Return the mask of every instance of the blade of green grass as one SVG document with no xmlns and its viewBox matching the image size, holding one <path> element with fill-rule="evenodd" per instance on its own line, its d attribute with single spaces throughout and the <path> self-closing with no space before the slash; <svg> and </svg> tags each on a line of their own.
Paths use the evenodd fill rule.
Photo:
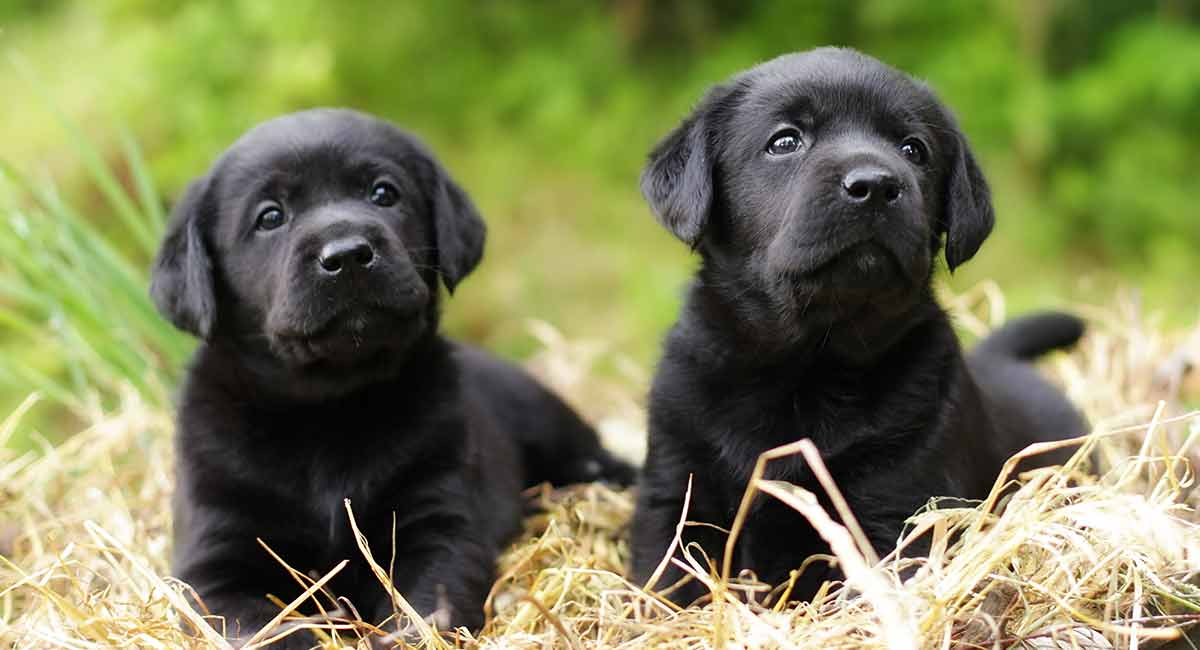
<svg viewBox="0 0 1200 650">
<path fill-rule="evenodd" d="M 73 410 L 85 409 L 99 398 L 101 406 L 114 400 L 123 387 L 132 386 L 153 403 L 164 403 L 170 398 L 168 389 L 194 343 L 159 315 L 148 296 L 148 270 L 140 260 L 150 259 L 167 217 L 153 179 L 132 137 L 125 131 L 120 137 L 121 163 L 132 175 L 132 187 L 125 187 L 97 148 L 64 115 L 54 112 L 73 141 L 91 182 L 107 197 L 101 213 L 84 212 L 62 193 L 52 177 L 35 180 L 0 160 L 0 310 L 0 337 L 11 353 L 0 354 L 0 380 L 21 390 L 38 390 L 51 401 Z M 102 227 L 104 217 L 112 215 L 118 228 L 111 234 Z"/>
<path fill-rule="evenodd" d="M 134 179 L 142 212 L 147 222 L 148 227 L 154 232 L 161 232 L 166 225 L 166 213 L 163 207 L 160 195 L 143 156 L 132 135 L 127 129 L 122 129 L 120 133 L 120 140 L 124 156 L 128 163 Z M 145 251 L 149 257 L 156 253 L 153 247 Z"/>
</svg>

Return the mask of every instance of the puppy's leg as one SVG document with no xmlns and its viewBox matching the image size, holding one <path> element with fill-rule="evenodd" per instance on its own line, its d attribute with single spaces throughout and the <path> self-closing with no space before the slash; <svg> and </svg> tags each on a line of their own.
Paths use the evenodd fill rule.
<svg viewBox="0 0 1200 650">
<path fill-rule="evenodd" d="M 366 534 L 378 560 L 393 555 L 392 584 L 422 617 L 429 617 L 442 630 L 461 626 L 475 631 L 484 624 L 482 606 L 495 576 L 495 559 L 498 554 L 497 530 L 520 525 L 517 486 L 510 486 L 512 504 L 506 516 L 512 520 L 512 526 L 494 525 L 483 510 L 502 510 L 495 496 L 479 494 L 482 490 L 499 488 L 476 477 L 468 470 L 452 466 L 398 492 L 399 500 L 394 507 L 395 516 L 377 516 L 368 521 Z M 377 624 L 395 613 L 392 601 L 381 592 L 375 610 L 362 612 Z M 396 620 L 401 628 L 406 621 Z"/>
<path fill-rule="evenodd" d="M 288 574 L 285 568 L 276 563 L 258 543 L 259 538 L 280 555 L 304 568 L 319 564 L 307 543 L 310 531 L 294 527 L 290 530 L 281 527 L 281 521 L 293 521 L 300 515 L 280 503 L 272 503 L 281 520 L 272 520 L 261 511 L 236 512 L 191 502 L 186 504 L 177 503 L 174 573 L 192 587 L 201 603 L 192 603 L 197 611 L 211 613 L 210 623 L 233 641 L 243 643 L 279 614 L 280 608 L 268 599 L 268 593 L 288 603 L 304 591 Z M 315 644 L 315 638 L 305 630 L 292 632 L 278 647 L 308 648 Z M 301 605 L 305 612 L 311 611 L 311 601 Z M 278 628 L 271 635 L 284 631 Z"/>
<path fill-rule="evenodd" d="M 431 535 L 429 531 L 414 531 L 409 543 L 398 545 L 393 584 L 415 610 L 442 631 L 462 626 L 474 631 L 482 627 L 484 620 L 482 607 L 495 573 L 494 562 L 496 551 L 469 530 L 461 528 L 453 531 L 443 530 Z M 389 598 L 380 601 L 369 618 L 378 624 L 398 613 Z M 397 617 L 396 621 L 402 629 L 405 623 Z"/>
<path fill-rule="evenodd" d="M 668 453 L 652 453 L 647 455 L 647 463 L 640 481 L 638 498 L 632 525 L 632 577 L 639 586 L 643 586 L 657 570 L 673 541 L 681 518 L 691 522 L 724 526 L 729 523 L 716 512 L 702 506 L 716 495 L 707 490 L 702 479 L 694 476 L 692 498 L 685 516 L 684 503 L 689 479 L 685 465 L 680 458 Z M 681 557 L 681 551 L 685 549 L 701 564 L 707 559 L 719 568 L 726 540 L 725 533 L 708 525 L 685 525 L 680 538 L 680 546 L 672 554 L 673 558 Z M 664 595 L 682 607 L 690 604 L 707 593 L 706 587 L 693 579 Z M 651 589 L 660 592 L 671 587 L 688 575 L 668 559 L 663 572 Z"/>
<path fill-rule="evenodd" d="M 214 615 L 223 618 L 225 636 L 234 647 L 240 647 L 256 634 L 280 612 L 279 608 L 261 595 L 228 592 L 224 593 L 209 594 L 204 597 L 204 604 Z M 300 650 L 314 647 L 318 641 L 306 630 L 295 630 L 269 647 L 284 650 Z M 267 633 L 264 638 L 269 638 L 287 631 L 289 624 L 284 623 Z M 222 621 L 214 618 L 209 618 L 210 624 L 220 631 L 222 626 Z"/>
<path fill-rule="evenodd" d="M 531 483 L 546 481 L 556 486 L 601 481 L 620 486 L 627 486 L 633 483 L 637 471 L 632 465 L 616 457 L 603 447 L 596 432 L 564 404 L 553 398 L 556 403 L 547 405 L 546 427 L 531 432 L 521 444 L 522 454 Z"/>
<path fill-rule="evenodd" d="M 640 498 L 632 525 L 633 529 L 632 544 L 633 548 L 632 575 L 637 585 L 643 587 L 656 571 L 674 540 L 684 504 L 682 499 L 653 501 Z M 684 550 L 700 563 L 710 562 L 712 567 L 720 568 L 726 537 L 724 533 L 708 526 L 686 525 L 682 534 L 679 547 L 672 553 L 671 558 L 682 558 Z M 703 584 L 693 578 L 676 588 L 670 589 L 689 574 L 668 560 L 663 572 L 650 589 L 657 592 L 672 589 L 663 595 L 678 605 L 687 606 L 709 593 Z M 707 524 L 716 522 L 693 509 L 687 516 L 689 521 Z"/>
</svg>

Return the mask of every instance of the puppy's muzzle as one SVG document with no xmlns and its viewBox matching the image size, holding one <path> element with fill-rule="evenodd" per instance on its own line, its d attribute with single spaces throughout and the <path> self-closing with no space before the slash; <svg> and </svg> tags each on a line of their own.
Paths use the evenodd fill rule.
<svg viewBox="0 0 1200 650">
<path fill-rule="evenodd" d="M 377 319 L 383 314 L 410 316 L 421 310 L 427 302 L 428 290 L 404 244 L 385 222 L 366 215 L 330 211 L 316 214 L 297 233 L 284 275 L 285 279 L 277 298 L 279 304 L 271 310 L 279 317 L 275 324 L 284 330 L 311 334 L 338 321 L 351 325 L 364 319 Z"/>
<path fill-rule="evenodd" d="M 842 199 L 852 205 L 875 208 L 885 208 L 897 204 L 903 193 L 902 184 L 895 174 L 880 165 L 867 163 L 854 166 L 844 175 L 840 183 Z"/>
<path fill-rule="evenodd" d="M 329 211 L 315 214 L 303 230 L 298 231 L 293 250 L 294 270 L 298 277 L 306 277 L 323 286 L 360 286 L 377 281 L 377 276 L 386 276 L 403 266 L 403 245 L 389 231 L 387 225 L 371 217 L 347 211 Z"/>
<path fill-rule="evenodd" d="M 367 239 L 360 235 L 353 235 L 336 238 L 326 243 L 320 248 L 317 259 L 320 272 L 327 275 L 337 275 L 344 272 L 351 273 L 368 271 L 373 265 L 377 257 L 375 249 Z"/>
</svg>

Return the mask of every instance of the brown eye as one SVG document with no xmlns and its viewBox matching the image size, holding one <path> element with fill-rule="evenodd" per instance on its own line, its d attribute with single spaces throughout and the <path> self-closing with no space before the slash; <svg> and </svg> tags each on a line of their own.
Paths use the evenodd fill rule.
<svg viewBox="0 0 1200 650">
<path fill-rule="evenodd" d="M 900 148 L 901 154 L 908 160 L 914 164 L 919 165 L 924 165 L 928 159 L 928 151 L 924 143 L 915 138 L 908 138 L 901 143 Z"/>
<path fill-rule="evenodd" d="M 280 207 L 272 204 L 261 209 L 257 217 L 256 226 L 257 230 L 267 231 L 276 229 L 283 225 L 287 219 Z"/>
<path fill-rule="evenodd" d="M 377 181 L 372 187 L 369 194 L 369 200 L 374 204 L 381 207 L 389 207 L 395 204 L 398 200 L 399 193 L 395 186 L 386 181 Z"/>
<path fill-rule="evenodd" d="M 799 131 L 793 128 L 788 128 L 780 131 L 774 134 L 766 149 L 767 153 L 773 156 L 781 156 L 790 154 L 799 150 L 803 143 L 802 142 Z"/>
</svg>

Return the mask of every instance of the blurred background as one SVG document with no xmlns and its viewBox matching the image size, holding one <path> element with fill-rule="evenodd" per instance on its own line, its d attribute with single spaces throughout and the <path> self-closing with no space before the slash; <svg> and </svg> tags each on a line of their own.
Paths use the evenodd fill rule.
<svg viewBox="0 0 1200 650">
<path fill-rule="evenodd" d="M 928 81 L 956 111 L 993 185 L 998 227 L 977 258 L 947 281 L 958 289 L 991 277 L 1003 288 L 1011 311 L 1111 300 L 1118 288 L 1133 288 L 1170 323 L 1187 326 L 1200 314 L 1195 288 L 1200 260 L 1200 2 L 1193 0 L 1128 1 L 1048 0 L 929 2 L 910 0 L 771 2 L 663 0 L 610 0 L 589 2 L 226 0 L 200 3 L 165 0 L 3 0 L 0 4 L 0 153 L 10 188 L 0 259 L 0 416 L 36 387 L 61 400 L 86 387 L 98 358 L 141 382 L 140 372 L 176 377 L 189 343 L 158 324 L 133 294 L 100 299 L 113 252 L 129 263 L 117 273 L 130 287 L 142 282 L 163 208 L 247 127 L 280 113 L 318 105 L 352 106 L 393 120 L 424 137 L 481 208 L 491 227 L 485 262 L 447 304 L 447 329 L 515 359 L 538 348 L 526 319 L 545 319 L 570 339 L 594 339 L 649 369 L 696 259 L 655 223 L 636 188 L 643 157 L 713 83 L 774 55 L 824 44 L 851 45 Z M 98 270 L 64 278 L 46 267 L 87 267 L 95 257 Z M 62 324 L 86 306 L 90 323 L 75 330 Z M 47 300 L 55 285 L 75 298 Z"/>
</svg>

